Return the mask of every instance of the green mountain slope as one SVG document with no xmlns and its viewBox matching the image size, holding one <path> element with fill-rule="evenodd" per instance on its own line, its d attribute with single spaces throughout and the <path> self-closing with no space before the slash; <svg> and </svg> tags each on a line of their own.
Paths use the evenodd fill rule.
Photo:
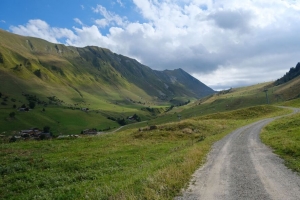
<svg viewBox="0 0 300 200">
<path fill-rule="evenodd" d="M 28 91 L 40 94 L 46 96 L 58 96 L 67 102 L 73 103 L 87 98 L 91 104 L 95 105 L 99 98 L 103 100 L 126 102 L 129 99 L 133 101 L 139 101 L 143 103 L 159 101 L 168 101 L 175 97 L 199 98 L 214 93 L 212 89 L 208 87 L 182 70 L 166 71 L 155 71 L 131 58 L 116 54 L 107 49 L 91 46 L 83 48 L 79 48 L 57 44 L 50 43 L 44 40 L 30 37 L 23 37 L 0 30 L 0 70 L 2 78 L 0 89 L 4 93 Z"/>
</svg>

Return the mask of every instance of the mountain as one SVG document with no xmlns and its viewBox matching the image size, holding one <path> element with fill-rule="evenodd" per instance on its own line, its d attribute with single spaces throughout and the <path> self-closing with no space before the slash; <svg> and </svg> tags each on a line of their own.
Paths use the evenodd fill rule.
<svg viewBox="0 0 300 200">
<path fill-rule="evenodd" d="M 78 101 L 87 98 L 92 102 L 97 102 L 99 98 L 121 102 L 126 101 L 169 101 L 177 97 L 194 98 L 200 98 L 214 93 L 213 90 L 190 75 L 182 69 L 159 71 L 154 70 L 140 63 L 134 59 L 114 53 L 107 49 L 93 46 L 89 46 L 82 48 L 67 46 L 60 44 L 54 44 L 38 38 L 20 36 L 1 30 L 0 31 L 0 91 L 7 93 L 20 93 L 27 91 L 46 96 L 58 96 L 64 100 L 70 102 Z"/>
<path fill-rule="evenodd" d="M 275 85 L 279 85 L 283 83 L 285 83 L 295 78 L 300 75 L 300 63 L 298 62 L 296 66 L 297 67 L 294 67 L 290 68 L 289 72 L 287 72 L 284 76 L 279 79 L 275 81 Z"/>
</svg>

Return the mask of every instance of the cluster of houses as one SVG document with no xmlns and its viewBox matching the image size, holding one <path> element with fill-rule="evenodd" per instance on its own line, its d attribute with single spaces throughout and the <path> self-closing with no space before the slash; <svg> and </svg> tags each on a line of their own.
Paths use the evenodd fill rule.
<svg viewBox="0 0 300 200">
<path fill-rule="evenodd" d="M 10 138 L 10 142 L 14 142 L 20 140 L 27 140 L 31 139 L 40 140 L 48 139 L 52 138 L 51 133 L 46 133 L 42 131 L 37 128 L 30 128 L 32 129 L 22 130 L 16 135 Z"/>
<path fill-rule="evenodd" d="M 38 140 L 51 139 L 52 137 L 51 133 L 46 133 L 41 130 L 37 128 L 30 128 L 32 129 L 22 130 L 16 135 L 11 137 L 9 141 L 10 142 L 14 142 L 24 140 Z M 81 133 L 85 135 L 94 135 L 98 134 L 97 129 L 86 129 L 81 132 Z M 57 137 L 58 139 L 67 138 L 77 138 L 80 136 L 76 135 L 62 135 Z"/>
<path fill-rule="evenodd" d="M 90 135 L 96 135 L 98 133 L 97 130 L 98 129 L 86 129 L 82 131 L 81 130 L 81 134 Z"/>
</svg>

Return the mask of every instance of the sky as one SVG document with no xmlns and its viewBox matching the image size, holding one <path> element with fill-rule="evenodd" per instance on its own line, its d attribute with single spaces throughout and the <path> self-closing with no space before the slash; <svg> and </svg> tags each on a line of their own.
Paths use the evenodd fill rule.
<svg viewBox="0 0 300 200">
<path fill-rule="evenodd" d="M 291 67 L 295 67 L 300 60 L 300 0 L 162 0 L 23 0 L 0 0 L 0 28 L 20 35 L 38 37 L 56 43 L 80 47 L 89 46 L 97 46 L 107 48 L 116 53 L 133 58 L 155 70 L 175 69 L 181 68 L 212 88 L 218 90 L 246 86 L 278 79 L 286 73 Z"/>
</svg>

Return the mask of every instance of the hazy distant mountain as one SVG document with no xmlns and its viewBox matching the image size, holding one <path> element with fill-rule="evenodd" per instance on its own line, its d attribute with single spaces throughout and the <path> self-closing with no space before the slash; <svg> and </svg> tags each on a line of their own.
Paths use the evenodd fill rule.
<svg viewBox="0 0 300 200">
<path fill-rule="evenodd" d="M 46 91 L 50 94 L 56 94 L 63 91 L 70 94 L 73 98 L 82 97 L 84 93 L 98 97 L 104 96 L 119 99 L 133 98 L 135 97 L 162 100 L 169 100 L 175 97 L 200 98 L 215 92 L 213 90 L 181 69 L 160 71 L 153 70 L 131 58 L 121 55 L 116 54 L 107 49 L 91 46 L 80 48 L 58 44 L 54 44 L 41 39 L 16 35 L 2 30 L 0 30 L 0 72 L 2 75 L 2 84 L 0 84 L 0 90 L 5 91 L 12 92 L 12 89 L 18 92 L 26 90 L 42 93 Z"/>
</svg>

